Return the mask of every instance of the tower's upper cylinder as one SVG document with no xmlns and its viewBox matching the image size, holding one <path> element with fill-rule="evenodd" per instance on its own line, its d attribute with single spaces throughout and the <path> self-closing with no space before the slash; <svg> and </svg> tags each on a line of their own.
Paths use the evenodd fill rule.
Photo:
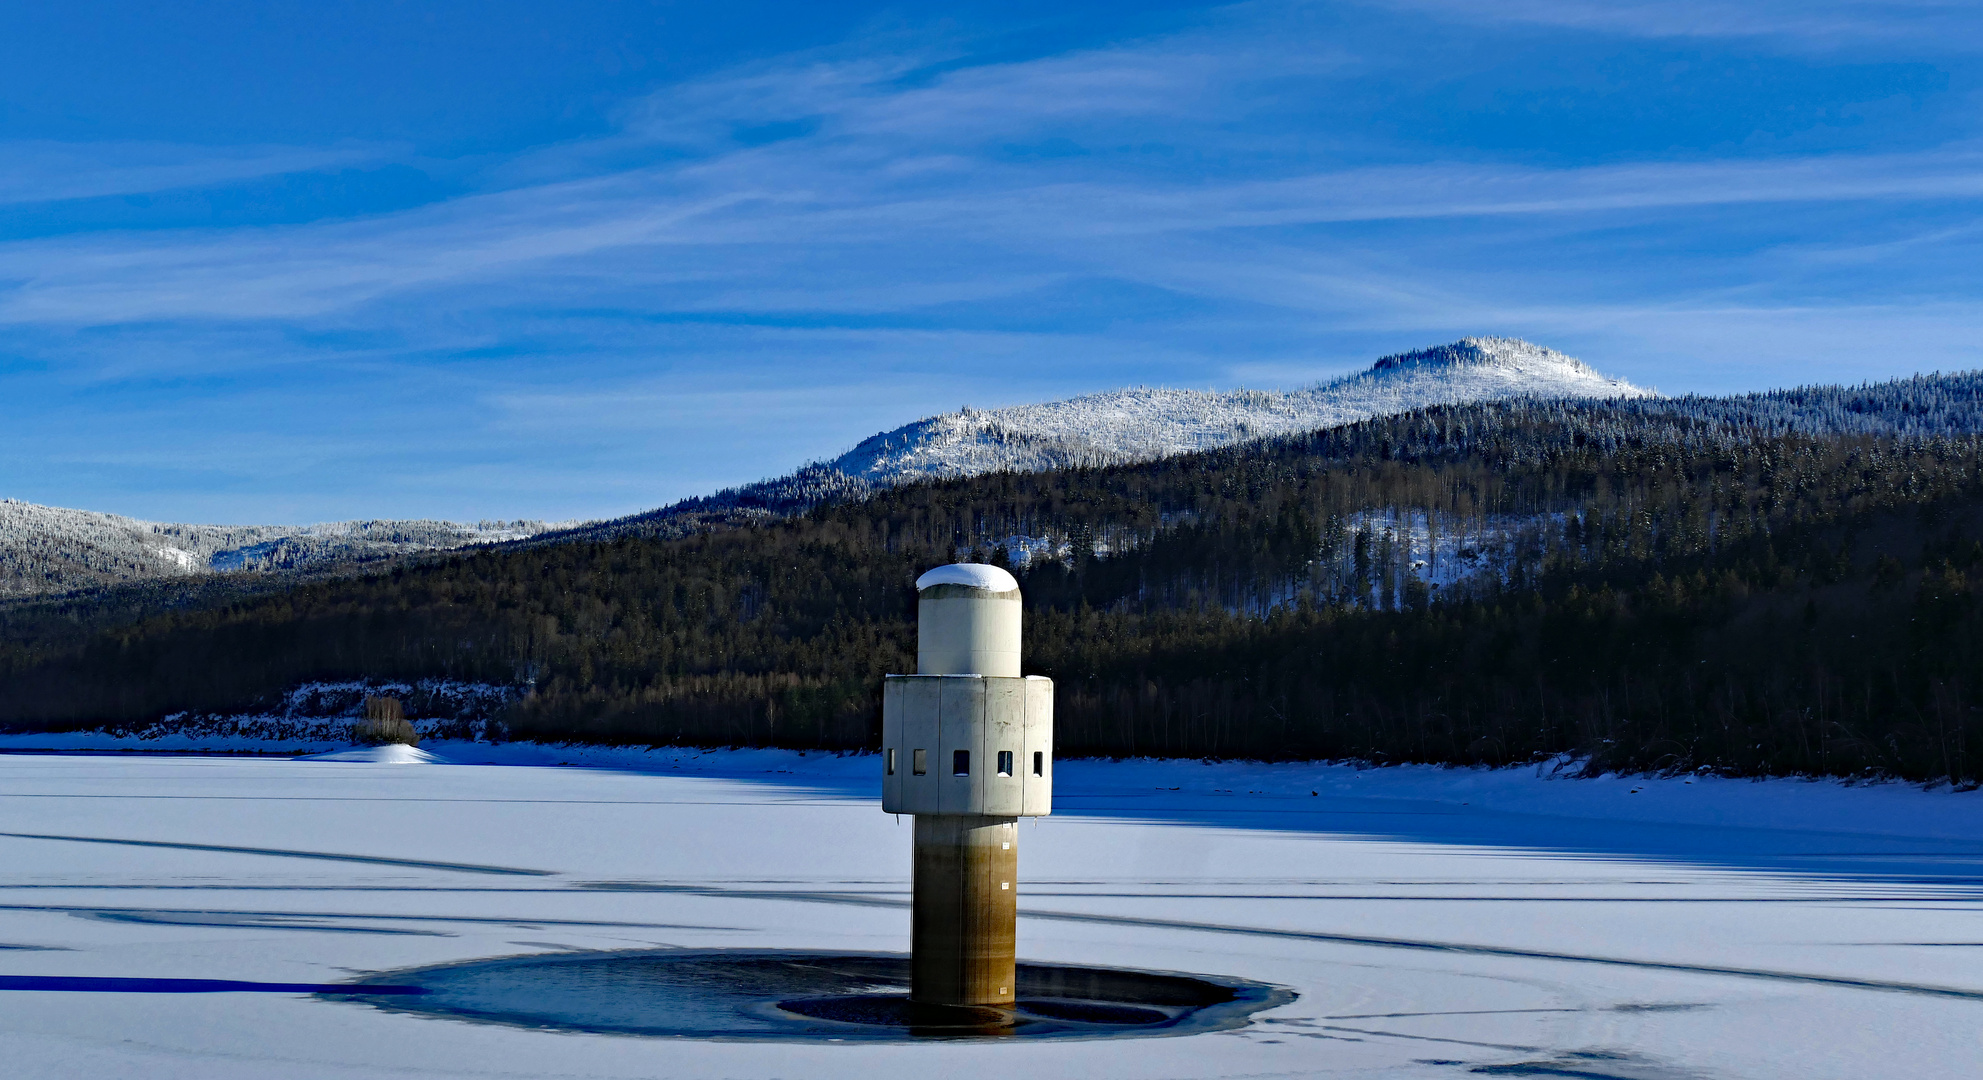
<svg viewBox="0 0 1983 1080">
<path fill-rule="evenodd" d="M 1017 581 L 1004 569 L 980 564 L 951 564 L 930 570 L 916 581 L 919 596 L 918 675 L 977 675 L 1017 677 L 1021 674 L 1021 597 Z"/>
</svg>

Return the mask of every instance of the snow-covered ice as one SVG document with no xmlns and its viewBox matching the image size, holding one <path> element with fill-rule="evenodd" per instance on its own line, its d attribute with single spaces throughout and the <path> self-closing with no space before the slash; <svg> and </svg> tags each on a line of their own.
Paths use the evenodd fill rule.
<svg viewBox="0 0 1983 1080">
<path fill-rule="evenodd" d="M 1022 824 L 1021 957 L 1230 976 L 1288 986 L 1300 995 L 1241 1031 L 1141 1040 L 863 1044 L 703 1042 L 555 1032 L 412 1016 L 290 992 L 148 993 L 0 989 L 0 1042 L 8 1077 L 895 1077 L 1008 1073 L 1030 1079 L 1225 1076 L 1907 1077 L 1973 1075 L 1983 1011 L 1983 794 L 1822 782 L 1548 777 L 1547 771 L 1070 761 L 1060 763 L 1055 816 Z M 910 826 L 879 812 L 875 758 L 768 751 L 657 751 L 429 743 L 427 762 L 94 754 L 0 755 L 0 988 L 33 977 L 219 979 L 312 985 L 417 965 L 539 952 L 672 946 L 904 950 Z"/>
</svg>

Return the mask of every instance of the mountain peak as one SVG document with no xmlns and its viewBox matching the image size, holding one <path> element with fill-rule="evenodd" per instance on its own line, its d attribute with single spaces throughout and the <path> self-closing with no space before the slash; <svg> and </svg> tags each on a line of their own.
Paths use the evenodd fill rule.
<svg viewBox="0 0 1983 1080">
<path fill-rule="evenodd" d="M 1427 406 L 1526 397 L 1567 398 L 1644 397 L 1651 393 L 1624 380 L 1607 377 L 1561 352 L 1515 338 L 1468 337 L 1454 343 L 1383 357 L 1368 370 L 1327 383 L 1293 391 L 1196 391 L 1143 387 L 1122 389 L 1051 402 L 989 410 L 971 409 L 930 417 L 868 439 L 823 467 L 860 483 L 886 485 L 924 477 L 962 476 L 1003 469 L 1023 471 L 1134 461 L 1225 446 L 1249 439 L 1326 427 Z"/>
<path fill-rule="evenodd" d="M 1581 375 L 1596 375 L 1595 371 L 1576 359 L 1558 351 L 1517 338 L 1470 336 L 1453 343 L 1386 356 L 1377 360 L 1371 370 L 1375 372 L 1414 368 L 1489 366 L 1512 370 L 1532 370 L 1549 367 L 1571 371 Z"/>
</svg>

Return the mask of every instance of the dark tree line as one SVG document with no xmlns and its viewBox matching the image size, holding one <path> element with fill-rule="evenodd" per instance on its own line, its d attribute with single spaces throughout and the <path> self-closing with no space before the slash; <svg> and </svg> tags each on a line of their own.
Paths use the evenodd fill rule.
<svg viewBox="0 0 1983 1080">
<path fill-rule="evenodd" d="M 1064 753 L 1502 763 L 1576 751 L 1607 767 L 1983 779 L 1983 625 L 1974 585 L 1983 572 L 1983 457 L 1977 377 L 1952 375 L 1863 388 L 1722 399 L 1452 406 L 1160 462 L 931 482 L 692 530 L 500 548 L 250 595 L 208 590 L 192 600 L 19 605 L 4 612 L 0 722 L 26 728 L 139 723 L 171 712 L 245 710 L 307 680 L 455 678 L 523 688 L 500 720 L 514 737 L 668 744 L 864 747 L 877 739 L 879 676 L 913 668 L 913 577 L 928 566 L 960 557 L 1011 564 L 1026 587 L 1028 668 L 1057 679 L 1058 739 Z"/>
</svg>

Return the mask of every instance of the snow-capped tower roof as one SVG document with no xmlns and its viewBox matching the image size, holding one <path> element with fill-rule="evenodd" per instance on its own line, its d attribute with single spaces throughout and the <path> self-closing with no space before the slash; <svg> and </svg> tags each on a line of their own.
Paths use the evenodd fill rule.
<svg viewBox="0 0 1983 1080">
<path fill-rule="evenodd" d="M 1015 578 L 1005 570 L 991 565 L 958 563 L 941 566 L 928 571 L 917 579 L 916 587 L 919 592 L 937 585 L 960 585 L 1000 593 L 1017 590 L 1019 586 Z"/>
</svg>

